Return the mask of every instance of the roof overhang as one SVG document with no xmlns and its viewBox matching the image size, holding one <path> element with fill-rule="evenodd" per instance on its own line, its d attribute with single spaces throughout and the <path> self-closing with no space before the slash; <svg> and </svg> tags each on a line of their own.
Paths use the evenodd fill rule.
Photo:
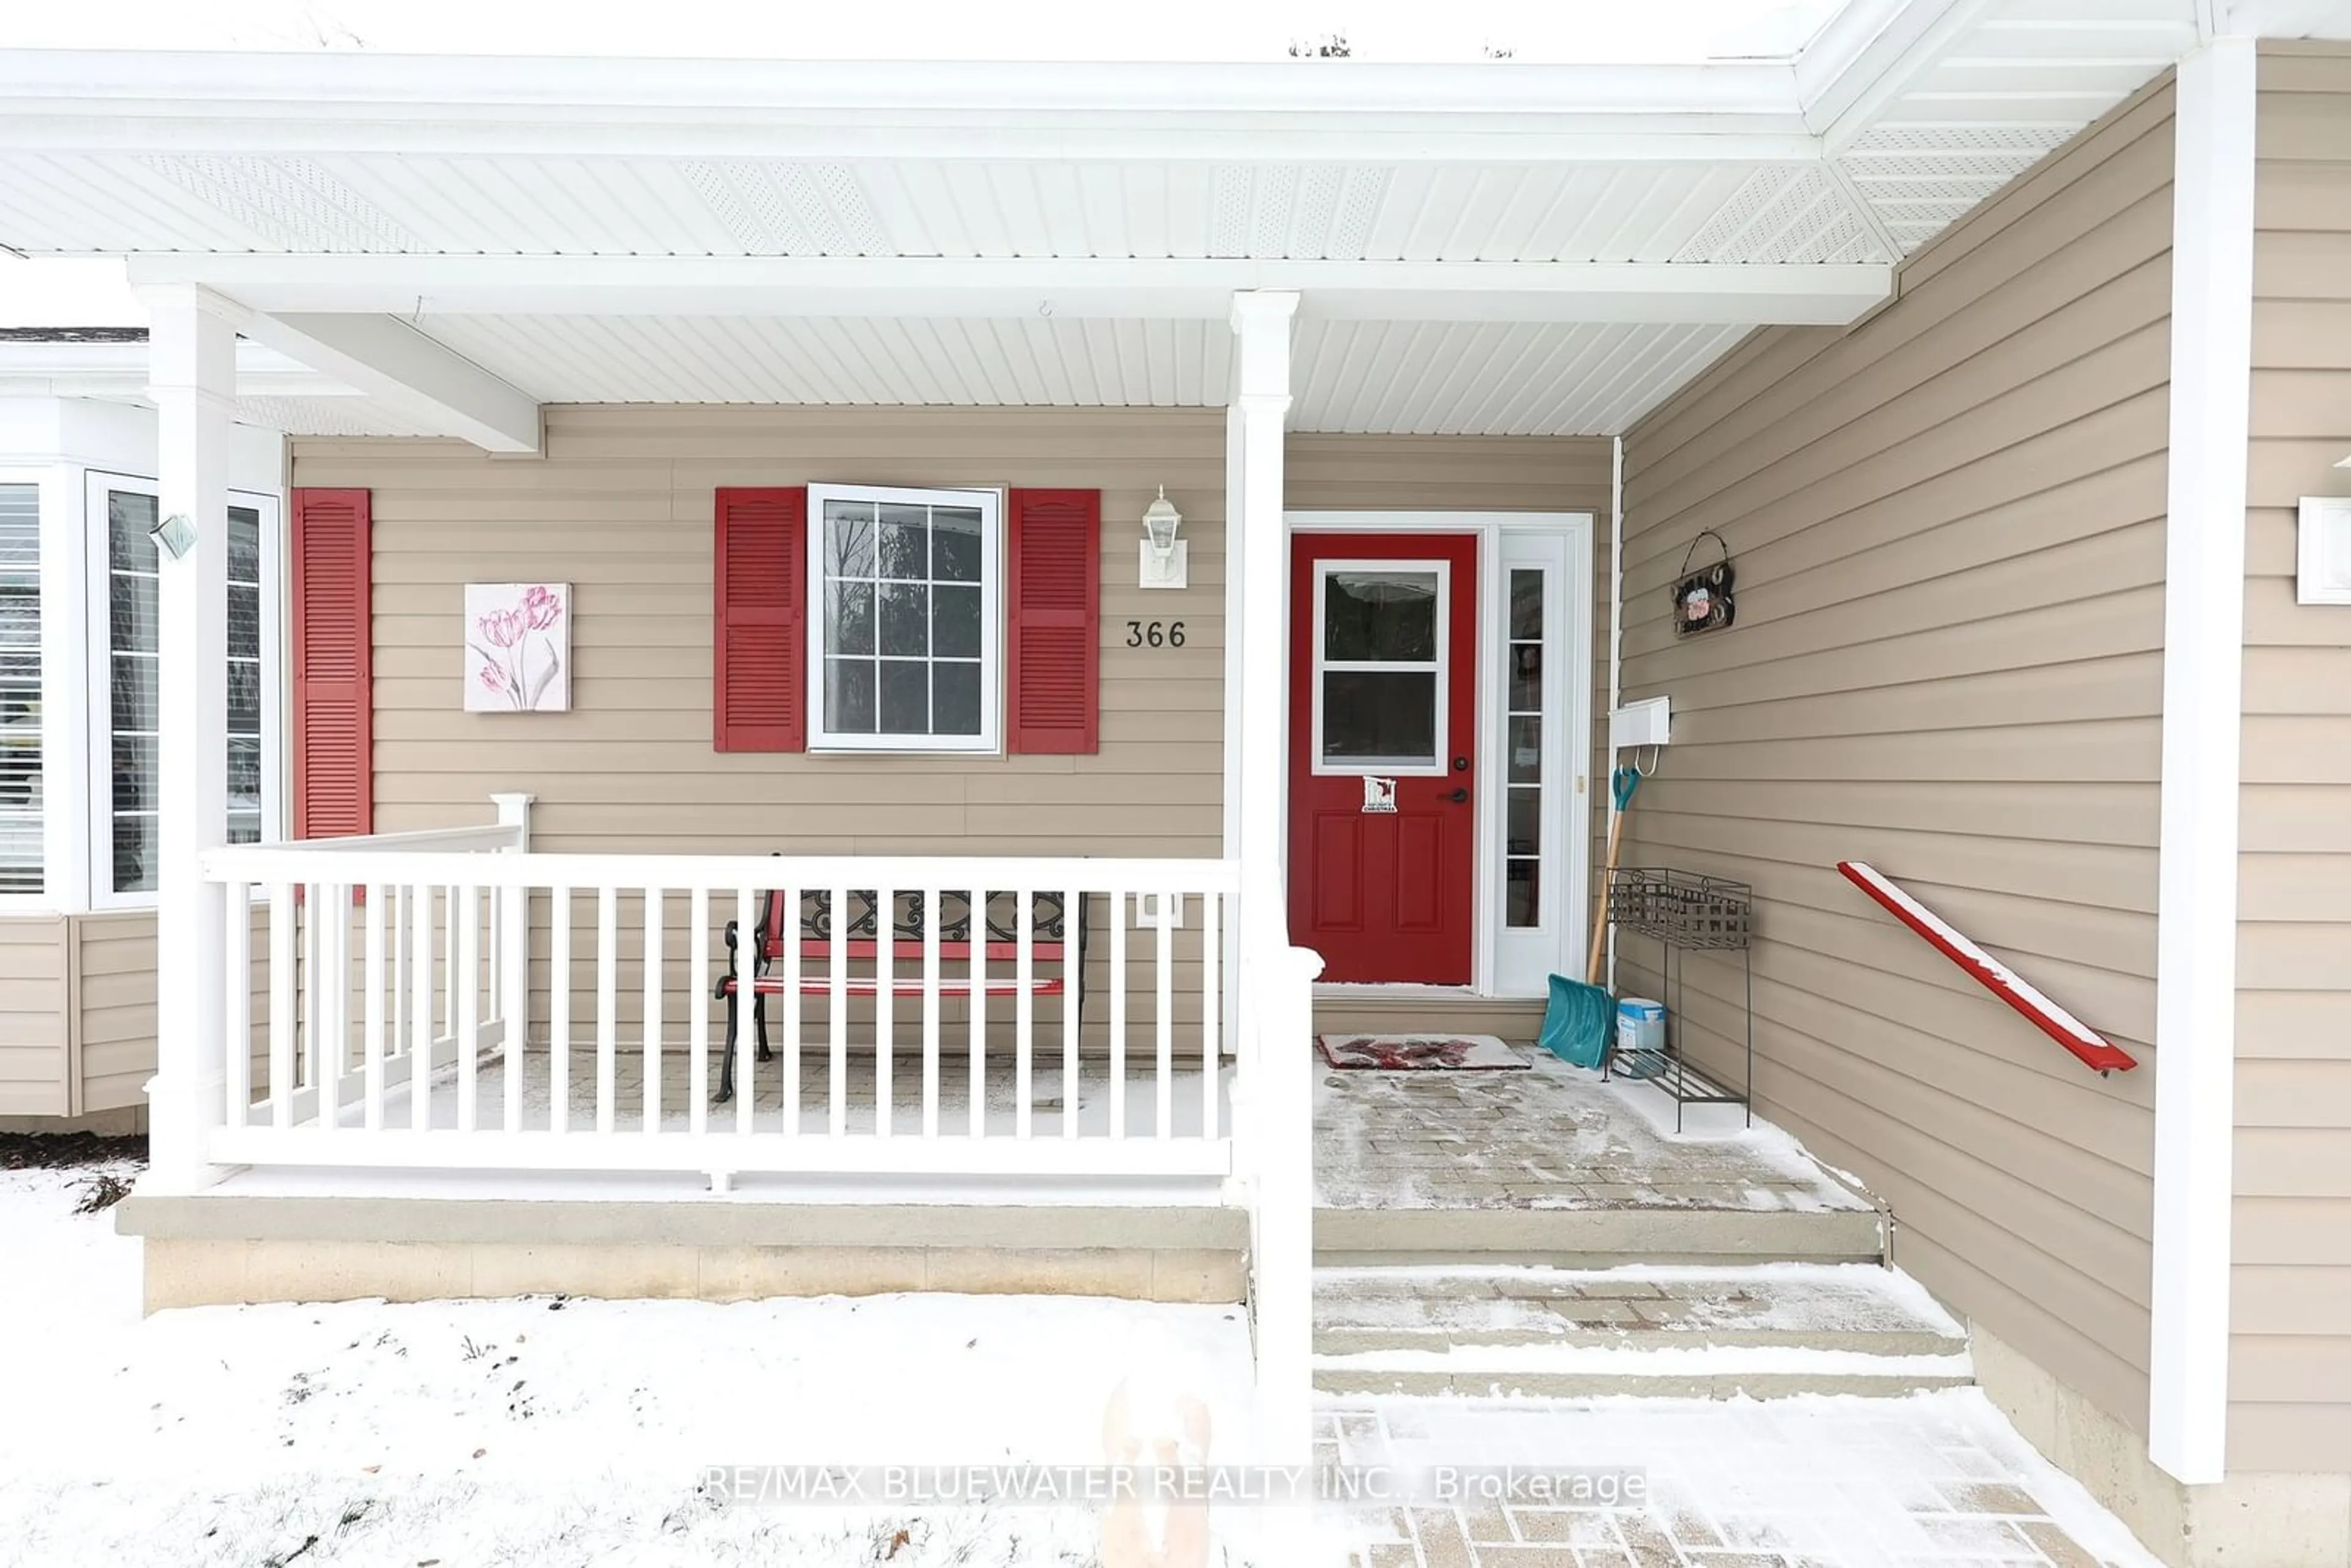
<svg viewBox="0 0 2351 1568">
<path fill-rule="evenodd" d="M 516 451 L 535 441 L 537 401 L 1222 402 L 1226 350 L 1209 339 L 1240 291 L 1298 292 L 1301 415 L 1340 428 L 1613 434 L 1669 394 L 1751 327 L 1850 323 L 1889 297 L 1898 261 L 2193 47 L 2217 0 L 1852 0 L 1794 57 L 1658 65 L 895 62 L 0 51 L 0 240 L 29 255 L 124 255 L 143 288 L 204 287 L 251 315 L 247 329 L 384 409 L 385 428 L 436 431 Z"/>
</svg>

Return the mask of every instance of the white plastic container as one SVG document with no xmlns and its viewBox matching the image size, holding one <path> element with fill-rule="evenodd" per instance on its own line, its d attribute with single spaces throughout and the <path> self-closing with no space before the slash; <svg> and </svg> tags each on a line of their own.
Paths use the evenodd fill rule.
<svg viewBox="0 0 2351 1568">
<path fill-rule="evenodd" d="M 1665 1045 L 1666 1010 L 1662 1003 L 1652 999 L 1628 997 L 1619 999 L 1616 1011 L 1616 1051 L 1621 1054 L 1662 1052 Z"/>
</svg>

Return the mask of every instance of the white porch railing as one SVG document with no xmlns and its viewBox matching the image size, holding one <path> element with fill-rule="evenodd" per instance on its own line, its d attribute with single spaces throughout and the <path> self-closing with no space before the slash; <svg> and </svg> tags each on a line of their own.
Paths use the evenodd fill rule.
<svg viewBox="0 0 2351 1568">
<path fill-rule="evenodd" d="M 737 1172 L 1229 1176 L 1234 1052 L 1224 1039 L 1222 932 L 1229 928 L 1238 873 L 1225 861 L 612 856 L 530 853 L 519 821 L 492 828 L 211 850 L 203 875 L 219 888 L 227 938 L 226 1098 L 208 1147 L 217 1164 L 705 1173 L 722 1187 Z M 846 910 L 852 894 L 889 911 L 904 894 L 938 912 L 942 894 L 989 889 L 1026 913 L 1040 893 L 1063 899 L 1071 983 L 1085 988 L 1084 1011 L 1029 983 L 1058 964 L 1024 913 L 1008 955 L 979 935 L 969 964 L 943 965 L 935 919 L 908 956 L 890 942 L 854 959 L 838 940 L 803 964 L 796 930 L 776 970 L 789 980 L 767 1000 L 777 1061 L 758 1061 L 750 1006 L 737 1008 L 735 1100 L 713 1104 L 726 1041 L 714 982 L 726 972 L 723 925 L 752 929 L 762 892 L 776 887 L 795 914 L 805 892 Z M 1165 916 L 1136 930 L 1136 894 Z"/>
</svg>

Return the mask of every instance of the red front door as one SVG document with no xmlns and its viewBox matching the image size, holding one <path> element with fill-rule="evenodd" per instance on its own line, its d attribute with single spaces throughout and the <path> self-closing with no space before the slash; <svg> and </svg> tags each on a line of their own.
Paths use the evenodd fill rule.
<svg viewBox="0 0 2351 1568">
<path fill-rule="evenodd" d="M 1477 540 L 1475 536 L 1300 534 L 1293 539 L 1290 896 L 1292 940 L 1323 956 L 1323 981 L 1467 985 L 1472 981 L 1477 779 L 1475 693 Z"/>
</svg>

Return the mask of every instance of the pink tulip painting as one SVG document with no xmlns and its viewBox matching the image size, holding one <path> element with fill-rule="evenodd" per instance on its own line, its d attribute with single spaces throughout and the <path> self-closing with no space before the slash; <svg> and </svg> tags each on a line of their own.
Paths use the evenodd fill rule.
<svg viewBox="0 0 2351 1568">
<path fill-rule="evenodd" d="M 569 710 L 569 584 L 466 584 L 465 599 L 466 659 L 465 707 L 468 712 L 564 712 Z"/>
</svg>

